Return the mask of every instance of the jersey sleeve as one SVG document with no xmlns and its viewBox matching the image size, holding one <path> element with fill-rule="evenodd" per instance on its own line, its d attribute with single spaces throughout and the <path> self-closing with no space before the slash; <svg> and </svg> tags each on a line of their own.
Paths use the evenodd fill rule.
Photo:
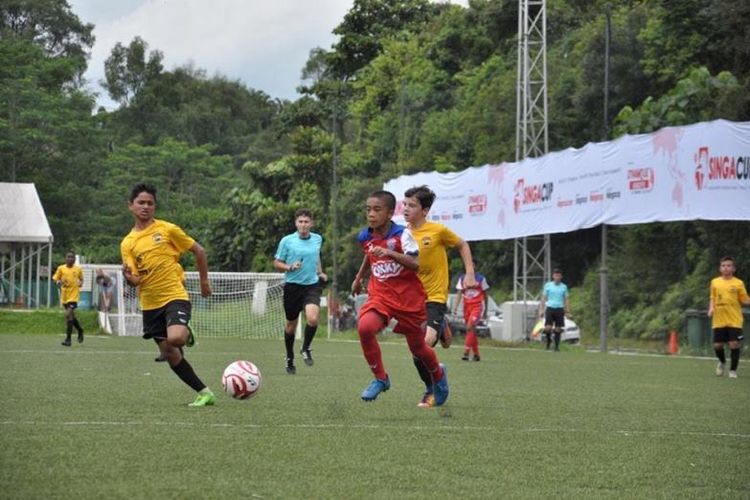
<svg viewBox="0 0 750 500">
<path fill-rule="evenodd" d="M 59 281 L 62 277 L 62 273 L 61 266 L 58 266 L 52 278 L 53 281 Z"/>
<path fill-rule="evenodd" d="M 121 242 L 121 253 L 122 263 L 130 268 L 133 273 L 137 273 L 137 268 L 134 256 L 130 251 L 125 241 Z"/>
<path fill-rule="evenodd" d="M 481 283 L 481 289 L 487 291 L 490 287 L 485 277 L 482 276 Z"/>
<path fill-rule="evenodd" d="M 286 262 L 288 254 L 286 242 L 286 238 L 282 238 L 278 245 L 274 258 L 279 261 Z"/>
<path fill-rule="evenodd" d="M 418 245 L 411 232 L 406 228 L 402 231 L 401 239 L 401 243 L 402 249 L 404 254 L 412 256 L 416 256 L 419 255 L 419 249 Z"/>
<path fill-rule="evenodd" d="M 178 250 L 181 253 L 186 251 L 193 247 L 195 240 L 186 234 L 186 232 L 180 227 L 176 225 L 172 225 L 169 229 L 169 234 L 170 240 Z"/>
<path fill-rule="evenodd" d="M 456 284 L 456 290 L 460 290 L 459 291 L 463 290 L 463 276 L 465 275 L 460 275 Z"/>
<path fill-rule="evenodd" d="M 738 297 L 741 303 L 740 306 L 741 306 L 743 301 L 747 301 L 748 297 L 748 295 L 744 282 L 740 281 L 740 283 L 738 293 Z"/>
<path fill-rule="evenodd" d="M 447 227 L 443 226 L 441 233 L 441 239 L 446 247 L 455 247 L 462 240 L 457 234 Z"/>
<path fill-rule="evenodd" d="M 77 279 L 79 282 L 83 282 L 84 280 L 83 272 L 81 268 L 80 267 L 76 269 L 76 275 Z"/>
</svg>

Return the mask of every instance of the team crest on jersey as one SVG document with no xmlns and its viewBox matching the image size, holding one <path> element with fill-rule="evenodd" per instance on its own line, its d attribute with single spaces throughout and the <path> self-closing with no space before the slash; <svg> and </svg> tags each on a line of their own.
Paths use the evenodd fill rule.
<svg viewBox="0 0 750 500">
<path fill-rule="evenodd" d="M 426 236 L 424 237 L 423 237 L 421 242 L 423 247 L 429 247 L 432 245 L 432 241 L 431 237 L 427 236 Z"/>
<path fill-rule="evenodd" d="M 163 238 L 162 239 L 162 235 L 160 233 L 156 232 L 157 233 L 154 233 L 152 237 L 155 244 L 156 243 L 161 243 Z"/>
</svg>

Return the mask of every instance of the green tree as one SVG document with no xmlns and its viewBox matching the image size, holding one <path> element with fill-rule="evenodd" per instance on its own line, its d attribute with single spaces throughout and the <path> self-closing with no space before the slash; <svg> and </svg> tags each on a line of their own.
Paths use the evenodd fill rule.
<svg viewBox="0 0 750 500">
<path fill-rule="evenodd" d="M 159 50 L 151 51 L 147 57 L 148 43 L 139 37 L 135 37 L 127 47 L 117 42 L 104 64 L 105 70 L 105 80 L 100 82 L 112 99 L 126 105 L 151 81 L 159 77 L 163 69 L 163 55 Z"/>
</svg>

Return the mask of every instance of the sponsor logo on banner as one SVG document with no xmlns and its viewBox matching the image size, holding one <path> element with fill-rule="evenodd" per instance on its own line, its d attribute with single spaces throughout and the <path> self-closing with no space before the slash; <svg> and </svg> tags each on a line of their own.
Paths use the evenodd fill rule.
<svg viewBox="0 0 750 500">
<path fill-rule="evenodd" d="M 738 186 L 746 186 L 750 185 L 750 157 L 746 156 L 718 155 L 711 157 L 708 146 L 702 146 L 694 156 L 694 160 L 696 165 L 694 177 L 695 184 L 698 190 L 730 188 Z"/>
<path fill-rule="evenodd" d="M 649 167 L 643 168 L 629 169 L 627 174 L 628 182 L 628 187 L 631 192 L 647 192 L 653 189 L 655 181 L 654 169 Z"/>
<path fill-rule="evenodd" d="M 591 192 L 589 196 L 589 201 L 594 202 L 600 202 L 604 200 L 604 194 L 600 192 Z"/>
<path fill-rule="evenodd" d="M 488 204 L 487 201 L 487 194 L 480 194 L 478 195 L 470 195 L 468 198 L 468 213 L 473 216 L 476 215 L 482 215 L 486 212 Z M 456 218 L 455 215 L 454 213 L 454 218 Z"/>
<path fill-rule="evenodd" d="M 539 207 L 540 209 L 545 204 L 551 200 L 554 189 L 554 182 L 548 182 L 530 185 L 527 186 L 523 177 L 516 181 L 514 188 L 514 197 L 513 206 L 516 213 L 520 212 L 525 207 L 531 209 Z"/>
</svg>

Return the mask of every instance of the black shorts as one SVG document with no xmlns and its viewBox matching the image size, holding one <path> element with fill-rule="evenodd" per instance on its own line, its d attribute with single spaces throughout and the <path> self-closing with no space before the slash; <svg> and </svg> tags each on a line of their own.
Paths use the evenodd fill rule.
<svg viewBox="0 0 750 500">
<path fill-rule="evenodd" d="M 444 323 L 444 318 L 447 311 L 447 307 L 445 303 L 431 302 L 426 302 L 427 320 L 427 326 L 435 330 L 439 336 L 442 332 Z"/>
<path fill-rule="evenodd" d="M 561 328 L 564 328 L 565 322 L 564 308 L 546 308 L 545 313 L 545 326 L 553 326 Z"/>
<path fill-rule="evenodd" d="M 288 321 L 296 321 L 304 307 L 309 304 L 319 306 L 322 292 L 322 289 L 319 283 L 304 285 L 293 283 L 285 283 L 283 292 L 285 316 Z"/>
<path fill-rule="evenodd" d="M 724 343 L 734 341 L 740 341 L 744 339 L 743 333 L 741 328 L 726 327 L 714 328 L 713 331 L 714 343 Z"/>
<path fill-rule="evenodd" d="M 77 303 L 76 301 L 72 301 L 63 304 L 64 309 L 68 309 L 75 310 L 77 307 Z"/>
<path fill-rule="evenodd" d="M 189 300 L 173 300 L 160 308 L 151 310 L 143 311 L 143 338 L 148 339 L 167 339 L 167 327 L 176 324 L 181 324 L 187 327 L 191 316 L 191 304 Z"/>
</svg>

